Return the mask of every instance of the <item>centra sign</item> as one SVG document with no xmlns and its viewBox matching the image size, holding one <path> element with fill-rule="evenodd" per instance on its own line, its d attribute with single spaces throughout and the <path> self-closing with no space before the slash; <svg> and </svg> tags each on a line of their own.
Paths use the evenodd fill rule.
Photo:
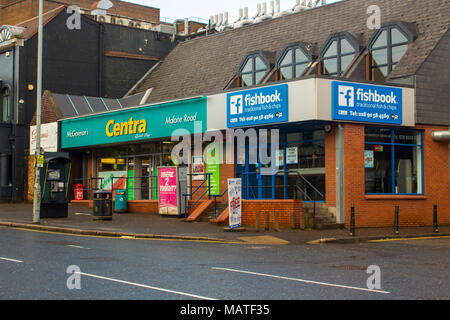
<svg viewBox="0 0 450 320">
<path fill-rule="evenodd" d="M 97 114 L 81 117 L 63 120 L 61 122 L 61 149 L 76 148 L 100 145 L 106 145 L 116 143 L 130 143 L 159 138 L 171 137 L 176 130 L 181 129 L 190 134 L 206 132 L 207 126 L 207 120 L 206 97 L 197 98 L 166 103 L 157 105 L 153 105 L 124 109 L 107 113 Z M 169 126 L 168 122 L 172 122 Z"/>
<path fill-rule="evenodd" d="M 106 135 L 109 137 L 114 137 L 126 135 L 130 134 L 142 133 L 146 133 L 147 129 L 147 123 L 145 119 L 139 120 L 135 120 L 131 117 L 128 122 L 116 123 L 114 119 L 107 122 L 106 129 Z"/>
</svg>

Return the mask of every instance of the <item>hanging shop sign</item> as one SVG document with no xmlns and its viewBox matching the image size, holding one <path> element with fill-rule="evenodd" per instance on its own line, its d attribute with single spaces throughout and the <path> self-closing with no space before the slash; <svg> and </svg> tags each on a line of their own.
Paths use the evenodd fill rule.
<svg viewBox="0 0 450 320">
<path fill-rule="evenodd" d="M 44 152 L 58 152 L 58 125 L 56 121 L 52 123 L 44 124 L 41 125 L 41 134 L 40 145 L 44 150 Z M 36 151 L 37 130 L 36 126 L 30 126 L 30 155 L 34 155 Z"/>
<path fill-rule="evenodd" d="M 241 227 L 242 223 L 242 181 L 239 177 L 238 179 L 228 179 L 228 193 L 229 215 L 229 229 L 233 229 Z"/>
<path fill-rule="evenodd" d="M 197 98 L 193 99 L 173 102 L 164 104 L 132 108 L 123 110 L 77 118 L 69 119 L 61 121 L 61 149 L 129 142 L 135 142 L 157 138 L 170 137 L 173 135 L 180 135 L 197 133 L 206 131 L 206 98 Z"/>
<path fill-rule="evenodd" d="M 228 128 L 259 125 L 285 122 L 289 121 L 288 108 L 289 104 L 288 97 L 288 84 L 273 86 L 243 91 L 235 92 L 227 94 L 227 124 Z"/>
<path fill-rule="evenodd" d="M 353 83 L 334 81 L 332 83 L 332 116 L 333 120 L 338 120 L 377 123 L 385 124 L 402 125 L 403 121 L 403 89 L 401 88 L 371 85 L 358 83 Z"/>
</svg>

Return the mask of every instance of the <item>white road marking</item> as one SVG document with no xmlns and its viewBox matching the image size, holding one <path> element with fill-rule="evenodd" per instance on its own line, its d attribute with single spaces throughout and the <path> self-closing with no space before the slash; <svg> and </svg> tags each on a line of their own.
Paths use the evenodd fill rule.
<svg viewBox="0 0 450 320">
<path fill-rule="evenodd" d="M 8 258 L 0 257 L 0 261 L 1 260 L 12 262 L 19 263 L 23 263 L 23 261 L 19 260 L 12 259 Z"/>
<path fill-rule="evenodd" d="M 100 279 L 115 282 L 134 286 L 159 291 L 181 295 L 189 297 L 194 298 L 205 300 L 217 300 L 217 299 L 186 293 L 162 288 L 150 286 L 142 284 L 125 281 L 96 275 L 82 272 L 77 272 L 77 274 L 83 275 L 88 277 Z"/>
<path fill-rule="evenodd" d="M 295 278 L 280 276 L 273 275 L 260 273 L 234 269 L 224 268 L 213 267 L 212 269 L 219 270 L 234 272 L 248 274 L 273 278 L 278 279 L 294 281 L 312 284 L 327 286 L 336 287 L 355 290 L 372 292 L 376 293 L 385 294 L 390 294 L 390 292 L 379 290 L 374 290 L 366 288 L 355 287 L 335 284 L 330 283 L 307 280 Z"/>
<path fill-rule="evenodd" d="M 83 246 L 71 245 L 67 245 L 67 247 L 77 248 L 80 249 L 84 249 L 84 247 Z"/>
</svg>

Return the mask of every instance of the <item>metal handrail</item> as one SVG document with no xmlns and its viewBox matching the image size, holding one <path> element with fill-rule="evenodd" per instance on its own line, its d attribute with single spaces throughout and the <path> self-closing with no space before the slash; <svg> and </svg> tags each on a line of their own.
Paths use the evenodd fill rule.
<svg viewBox="0 0 450 320">
<path fill-rule="evenodd" d="M 211 195 L 211 186 L 210 179 L 211 173 L 202 173 L 198 174 L 187 174 L 191 176 L 194 175 L 205 175 L 206 179 L 202 181 L 202 182 L 192 193 L 188 194 L 183 194 L 185 206 L 185 218 L 187 218 L 189 209 L 194 207 L 203 197 L 206 193 L 209 193 L 209 198 Z M 209 184 L 208 187 L 202 195 L 195 201 L 193 205 L 189 206 L 188 203 L 187 197 L 192 197 L 202 186 L 207 180 Z"/>
<path fill-rule="evenodd" d="M 288 170 L 287 173 L 295 173 L 313 189 L 320 197 L 320 198 L 325 199 L 325 195 L 324 195 L 315 187 L 301 174 L 298 171 L 294 170 Z"/>
<path fill-rule="evenodd" d="M 213 195 L 214 199 L 214 217 L 217 218 L 217 198 L 220 197 L 220 198 L 224 196 L 226 192 L 227 194 L 228 190 L 228 187 L 222 194 L 218 195 Z"/>
</svg>

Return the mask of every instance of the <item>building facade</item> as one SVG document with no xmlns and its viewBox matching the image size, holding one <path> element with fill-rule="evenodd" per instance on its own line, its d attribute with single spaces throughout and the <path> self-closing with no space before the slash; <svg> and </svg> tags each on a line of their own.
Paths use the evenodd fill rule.
<svg viewBox="0 0 450 320">
<path fill-rule="evenodd" d="M 311 201 L 321 207 L 332 223 L 349 226 L 351 212 L 354 207 L 357 227 L 385 227 L 393 225 L 395 206 L 400 207 L 400 226 L 431 226 L 433 207 L 437 204 L 440 224 L 450 224 L 449 150 L 448 141 L 450 121 L 448 91 L 449 84 L 450 6 L 449 1 L 371 1 L 347 0 L 332 4 L 201 37 L 178 44 L 163 61 L 136 84 L 130 94 L 147 93 L 140 107 L 103 114 L 64 118 L 60 122 L 61 149 L 72 153 L 85 152 L 89 158 L 85 175 L 76 178 L 87 180 L 92 189 L 97 187 L 104 171 L 112 182 L 124 179 L 136 184 L 128 189 L 141 190 L 133 199 L 147 202 L 146 212 L 155 212 L 156 194 L 151 192 L 154 170 L 163 165 L 189 165 L 191 191 L 202 185 L 204 177 L 196 181 L 196 174 L 215 173 L 215 192 L 220 195 L 225 191 L 227 178 L 242 178 L 243 223 L 253 224 L 256 212 L 280 212 L 287 226 L 291 212 L 305 212 Z M 379 29 L 367 28 L 367 7 L 374 4 L 380 6 L 382 23 Z M 208 156 L 204 149 L 213 141 L 220 141 L 217 153 L 223 158 L 219 166 L 208 166 Z M 178 136 L 187 136 L 191 144 L 180 154 L 174 139 Z M 183 107 L 173 113 L 173 103 Z M 153 116 L 150 110 L 158 110 L 158 116 Z M 226 194 L 220 198 L 226 204 Z M 172 129 L 186 129 L 180 133 Z M 202 139 L 196 144 L 196 135 Z"/>
</svg>

